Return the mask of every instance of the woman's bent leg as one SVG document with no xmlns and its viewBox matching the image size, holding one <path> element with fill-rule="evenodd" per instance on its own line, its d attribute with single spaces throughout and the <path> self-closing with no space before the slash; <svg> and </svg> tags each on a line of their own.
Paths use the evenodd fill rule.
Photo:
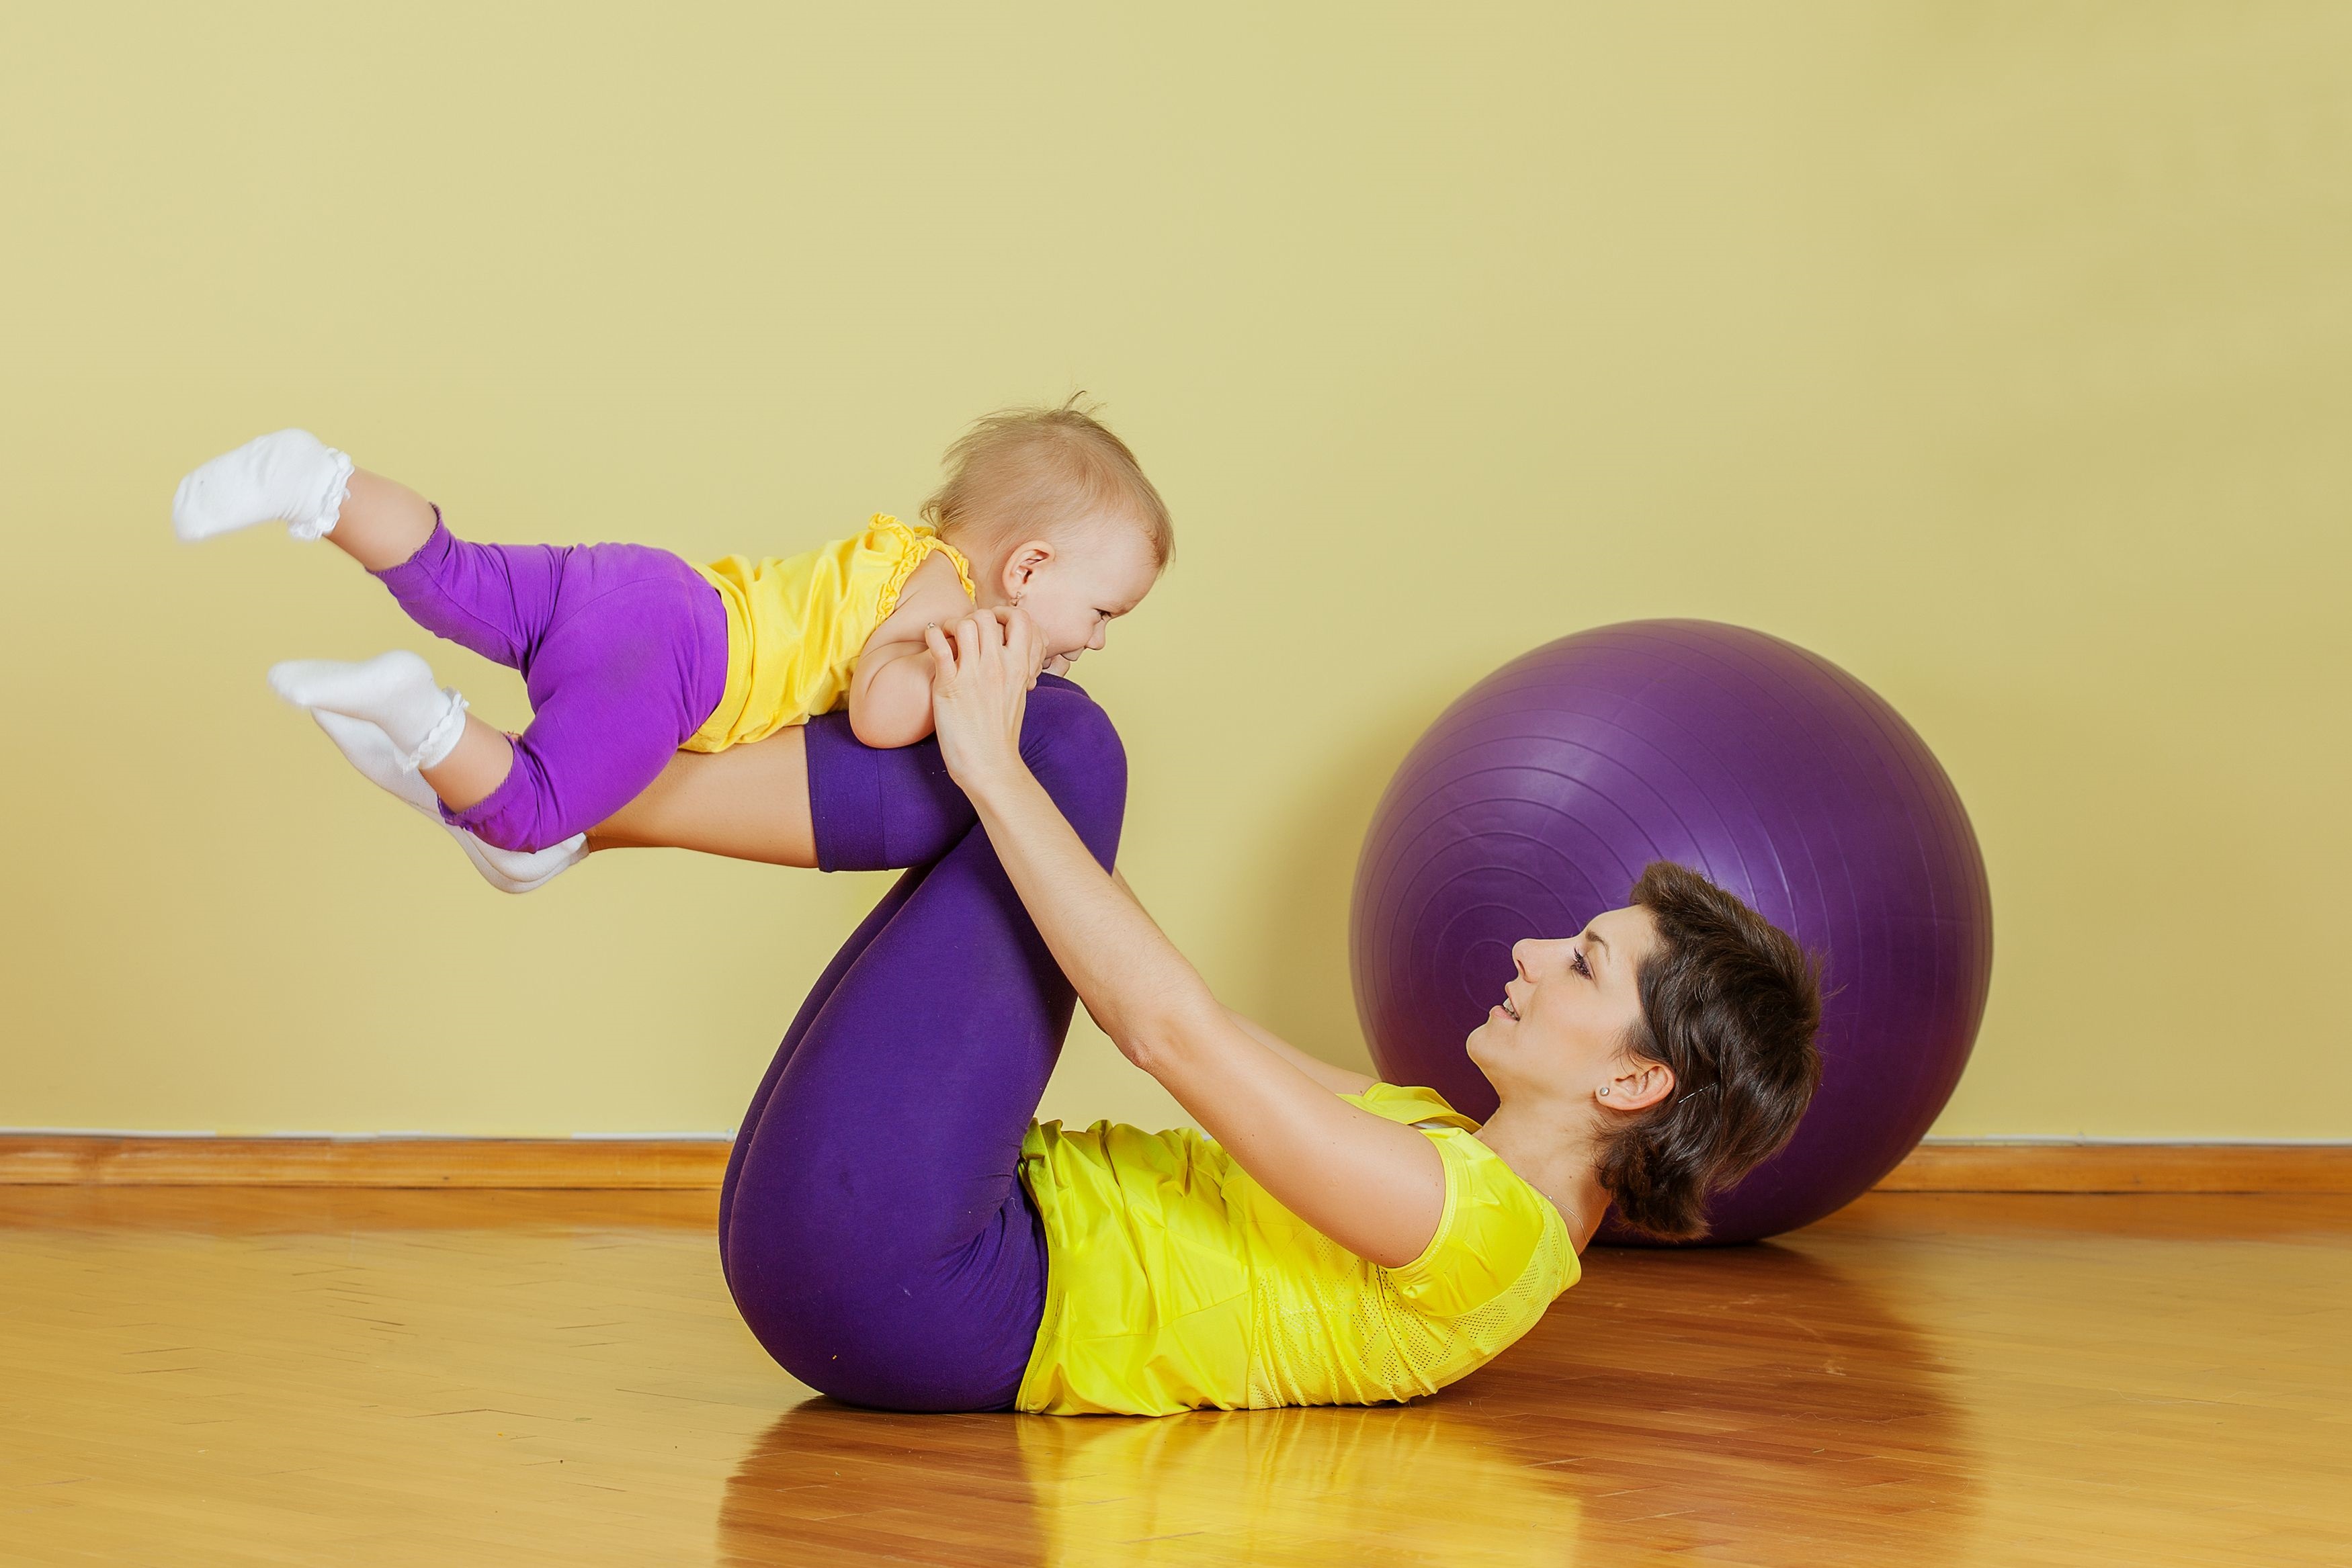
<svg viewBox="0 0 2352 1568">
<path fill-rule="evenodd" d="M 723 1271 L 729 1265 L 733 1199 L 743 1158 L 787 1062 L 847 970 L 919 886 L 926 868 L 968 834 L 977 819 L 970 801 L 948 774 L 934 740 L 891 750 L 870 749 L 856 740 L 845 710 L 811 719 L 790 737 L 802 750 L 796 777 L 820 870 L 913 869 L 891 888 L 830 961 L 799 1009 L 741 1121 L 722 1183 L 719 1210 L 719 1247 Z M 1050 753 L 1056 696 L 1034 723 L 1024 726 L 1024 748 Z M 795 770 L 779 768 L 775 777 L 792 780 Z M 716 758 L 689 758 L 692 764 L 708 767 Z M 716 796 L 705 807 L 722 803 Z"/>
<path fill-rule="evenodd" d="M 720 1191 L 719 1216 L 719 1246 L 723 1273 L 731 1280 L 731 1217 L 743 1158 L 752 1141 L 749 1134 L 759 1124 L 787 1064 L 845 974 L 881 930 L 887 926 L 920 882 L 920 872 L 911 872 L 897 883 L 863 921 L 821 974 L 795 1016 L 748 1107 L 732 1145 Z"/>
<path fill-rule="evenodd" d="M 740 1134 L 724 1203 L 727 1276 L 748 1324 L 782 1364 L 813 1386 L 856 1404 L 919 1410 L 1005 1408 L 1018 1391 L 1043 1306 L 1046 1260 L 1042 1234 L 1018 1173 L 1018 1153 L 1073 1013 L 1074 995 L 1021 905 L 985 837 L 968 823 L 939 861 L 910 874 L 811 999 Z M 1108 721 L 1078 687 L 1049 679 L 1032 696 L 1024 748 L 1033 769 L 1103 864 L 1112 863 L 1124 805 L 1124 758 Z M 811 735 L 810 776 L 824 864 L 866 865 L 896 813 L 944 828 L 920 747 L 883 753 L 822 744 Z"/>
<path fill-rule="evenodd" d="M 949 776 L 934 740 L 888 751 L 868 748 L 856 739 L 845 711 L 816 717 L 793 733 L 758 746 L 794 745 L 801 760 L 767 771 L 802 794 L 803 813 L 780 801 L 772 814 L 780 819 L 804 816 L 821 869 L 835 871 L 920 868 L 942 856 L 972 829 L 977 816 L 969 800 Z M 730 1249 L 730 1217 L 743 1155 L 785 1065 L 845 973 L 921 883 L 919 869 L 902 878 L 867 915 L 824 970 L 798 1011 L 746 1112 L 721 1186 L 719 1247 L 725 1268 Z M 1042 699 L 1024 726 L 1024 756 L 1053 771 L 1058 728 L 1080 703 L 1092 706 L 1075 683 L 1049 675 L 1040 686 L 1057 695 Z M 724 789 L 697 799 L 694 807 L 704 814 L 729 806 L 748 772 Z M 690 766 L 709 769 L 754 747 L 710 756 L 679 755 Z M 649 821 L 655 831 L 688 825 L 689 810 Z M 800 829 L 780 833 L 746 831 L 744 837 L 796 841 Z M 625 842 L 669 842 L 667 839 L 624 838 Z"/>
</svg>

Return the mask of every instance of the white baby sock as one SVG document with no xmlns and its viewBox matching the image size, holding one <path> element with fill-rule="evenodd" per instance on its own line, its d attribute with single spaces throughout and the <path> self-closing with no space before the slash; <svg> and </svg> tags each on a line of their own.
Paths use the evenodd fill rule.
<svg viewBox="0 0 2352 1568">
<path fill-rule="evenodd" d="M 423 814 L 441 822 L 438 796 L 417 770 L 402 768 L 397 750 L 389 737 L 376 724 L 325 709 L 311 709 L 310 716 L 346 759 L 365 778 Z"/>
<path fill-rule="evenodd" d="M 195 469 L 180 482 L 172 508 L 174 531 L 183 540 L 195 540 L 268 521 L 283 519 L 294 538 L 312 540 L 331 531 L 337 521 L 354 465 L 347 455 L 325 445 L 307 431 L 289 429 L 260 437 Z"/>
<path fill-rule="evenodd" d="M 502 892 L 518 894 L 537 891 L 586 855 L 586 833 L 581 833 L 535 852 L 510 852 L 488 844 L 470 832 L 444 822 L 443 826 L 457 841 L 483 878 Z"/>
<path fill-rule="evenodd" d="M 273 666 L 268 674 L 270 685 L 284 700 L 307 709 L 323 709 L 374 724 L 391 739 L 401 768 L 412 770 L 437 766 L 456 746 L 463 732 L 466 701 L 454 690 L 436 686 L 429 665 L 417 653 L 395 649 L 362 663 L 315 660 L 285 662 Z"/>
<path fill-rule="evenodd" d="M 483 878 L 503 893 L 522 894 L 538 890 L 586 855 L 586 834 L 577 834 L 555 845 L 532 852 L 508 851 L 487 844 L 476 835 L 442 819 L 437 797 L 416 770 L 402 768 L 395 745 L 381 728 L 367 721 L 321 708 L 310 710 L 312 717 L 346 758 L 364 777 L 444 828 L 457 841 Z"/>
</svg>

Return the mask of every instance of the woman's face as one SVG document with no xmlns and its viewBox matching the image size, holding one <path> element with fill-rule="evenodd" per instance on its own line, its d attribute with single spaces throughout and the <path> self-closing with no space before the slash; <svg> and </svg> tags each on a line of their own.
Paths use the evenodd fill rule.
<svg viewBox="0 0 2352 1568">
<path fill-rule="evenodd" d="M 1660 941 L 1653 915 L 1637 905 L 1602 913 L 1570 938 L 1522 940 L 1512 947 L 1517 973 L 1484 1022 L 1467 1038 L 1468 1054 L 1507 1101 L 1519 1095 L 1601 1099 L 1604 1085 L 1629 1100 L 1654 1101 L 1656 1084 L 1625 1082 L 1644 1076 L 1624 1048 L 1642 1015 L 1636 972 Z"/>
</svg>

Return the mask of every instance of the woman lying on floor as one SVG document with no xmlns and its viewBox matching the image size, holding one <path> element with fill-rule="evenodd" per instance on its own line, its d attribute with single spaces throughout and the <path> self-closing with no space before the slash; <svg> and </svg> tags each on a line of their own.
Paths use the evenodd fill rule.
<svg viewBox="0 0 2352 1568">
<path fill-rule="evenodd" d="M 720 1197 L 720 1256 L 734 1299 L 760 1342 L 797 1378 L 844 1401 L 898 1410 L 1162 1414 L 1191 1408 L 1381 1402 L 1423 1396 L 1478 1368 L 1525 1333 L 1579 1274 L 1579 1257 L 1612 1202 L 1624 1221 L 1669 1236 L 1696 1231 L 1704 1197 L 1779 1148 L 1795 1126 L 1818 1077 L 1814 972 L 1792 940 L 1695 873 L 1662 862 L 1579 934 L 1517 944 L 1517 975 L 1467 1045 L 1501 1102 L 1482 1127 L 1425 1089 L 1388 1085 L 1315 1060 L 1223 1007 L 1112 872 L 1126 795 L 1124 757 L 1111 723 L 1079 687 L 1045 674 L 1036 631 L 1017 610 L 934 630 L 936 741 L 892 751 L 860 746 L 838 713 L 729 753 L 679 756 L 655 786 L 591 838 L 598 847 L 667 844 L 826 870 L 908 868 L 820 977 L 745 1113 Z M 1125 1056 L 1164 1084 L 1208 1134 L 1038 1125 L 1034 1116 L 1072 1017 L 1073 988 Z"/>
</svg>

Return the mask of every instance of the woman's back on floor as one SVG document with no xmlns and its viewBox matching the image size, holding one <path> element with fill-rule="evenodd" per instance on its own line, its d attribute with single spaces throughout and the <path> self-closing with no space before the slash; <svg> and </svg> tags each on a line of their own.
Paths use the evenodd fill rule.
<svg viewBox="0 0 2352 1568">
<path fill-rule="evenodd" d="M 1287 1210 L 1216 1144 L 1188 1129 L 1152 1133 L 1104 1122 L 1074 1133 L 1052 1123 L 1034 1127 L 1024 1146 L 1023 1178 L 1037 1205 L 1052 1259 L 1046 1304 L 1017 1407 L 1045 1414 L 1164 1414 L 1194 1407 L 1244 1408 L 1401 1401 L 1430 1394 L 1482 1365 L 1525 1333 L 1580 1274 L 1579 1258 L 1558 1210 L 1474 1136 L 1477 1125 L 1429 1090 L 1375 1083 L 1346 1098 L 1373 1113 L 1423 1131 L 1443 1160 L 1448 1196 L 1438 1230 L 1420 1258 L 1386 1269 L 1348 1251 Z"/>
</svg>

